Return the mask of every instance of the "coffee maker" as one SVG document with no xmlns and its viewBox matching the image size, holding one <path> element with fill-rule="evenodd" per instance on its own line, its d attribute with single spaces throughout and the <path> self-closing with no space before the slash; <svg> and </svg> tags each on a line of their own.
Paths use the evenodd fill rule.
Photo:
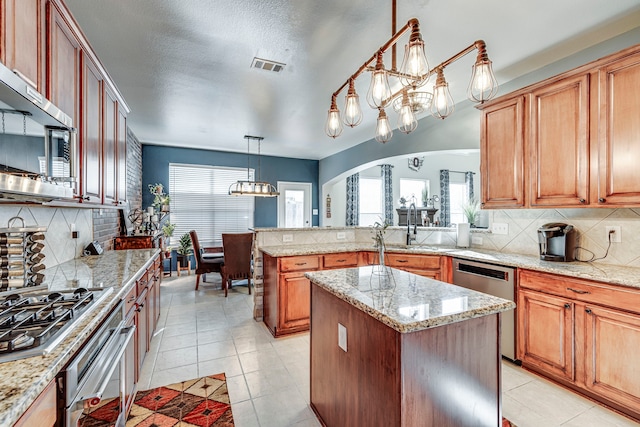
<svg viewBox="0 0 640 427">
<path fill-rule="evenodd" d="M 567 262 L 574 261 L 576 234 L 574 227 L 571 225 L 563 223 L 549 223 L 543 225 L 537 230 L 538 234 L 540 257 L 541 260 L 562 262 Z"/>
</svg>

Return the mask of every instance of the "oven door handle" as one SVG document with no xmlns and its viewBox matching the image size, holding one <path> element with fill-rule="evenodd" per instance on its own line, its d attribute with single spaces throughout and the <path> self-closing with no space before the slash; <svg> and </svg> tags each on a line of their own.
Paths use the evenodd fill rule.
<svg viewBox="0 0 640 427">
<path fill-rule="evenodd" d="M 121 360 L 127 347 L 135 332 L 135 325 L 120 329 L 118 336 L 126 335 L 125 336 L 120 345 L 116 354 L 108 363 L 109 368 L 108 370 L 101 380 L 98 386 L 93 390 L 82 390 L 78 393 L 79 398 L 76 400 L 80 402 L 88 400 L 88 405 L 91 407 L 95 406 L 99 404 L 106 389 L 115 370 L 119 365 L 118 361 Z"/>
</svg>

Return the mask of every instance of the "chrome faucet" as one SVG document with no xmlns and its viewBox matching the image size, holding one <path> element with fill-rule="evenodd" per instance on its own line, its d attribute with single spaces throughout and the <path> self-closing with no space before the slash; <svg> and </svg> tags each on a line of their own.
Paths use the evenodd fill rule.
<svg viewBox="0 0 640 427">
<path fill-rule="evenodd" d="M 408 209 L 407 214 L 407 226 L 406 245 L 410 245 L 413 240 L 414 242 L 417 238 L 417 209 L 415 203 L 411 203 Z M 414 226 L 413 231 L 413 236 L 410 228 L 411 226 L 411 214 L 413 208 L 413 222 Z"/>
</svg>

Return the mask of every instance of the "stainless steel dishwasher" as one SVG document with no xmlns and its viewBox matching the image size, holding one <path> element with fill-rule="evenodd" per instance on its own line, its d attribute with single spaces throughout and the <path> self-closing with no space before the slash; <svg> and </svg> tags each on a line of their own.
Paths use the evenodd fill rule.
<svg viewBox="0 0 640 427">
<path fill-rule="evenodd" d="M 453 258 L 453 284 L 480 292 L 488 294 L 512 301 L 514 301 L 514 281 L 515 269 L 508 267 L 463 259 Z M 501 320 L 501 343 L 502 355 L 512 360 L 515 360 L 515 310 L 510 310 L 502 313 Z"/>
</svg>

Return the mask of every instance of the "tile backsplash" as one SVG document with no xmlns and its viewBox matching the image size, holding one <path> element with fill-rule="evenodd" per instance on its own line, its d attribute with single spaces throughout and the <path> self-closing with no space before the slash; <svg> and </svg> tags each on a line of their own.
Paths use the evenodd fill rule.
<svg viewBox="0 0 640 427">
<path fill-rule="evenodd" d="M 45 256 L 43 263 L 47 267 L 51 267 L 81 256 L 85 246 L 93 240 L 93 222 L 91 209 L 65 208 L 13 205 L 0 205 L 0 228 L 6 228 L 10 219 L 17 216 L 23 219 L 25 226 L 46 226 L 45 239 L 43 252 Z M 72 224 L 75 224 L 75 229 L 78 233 L 78 239 L 71 238 Z M 17 228 L 23 224 L 20 220 L 11 225 Z"/>
</svg>

